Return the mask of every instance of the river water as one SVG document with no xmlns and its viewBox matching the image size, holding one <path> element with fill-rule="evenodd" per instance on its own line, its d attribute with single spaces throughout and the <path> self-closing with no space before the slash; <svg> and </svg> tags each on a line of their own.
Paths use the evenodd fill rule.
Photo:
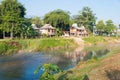
<svg viewBox="0 0 120 80">
<path fill-rule="evenodd" d="M 39 52 L 30 53 L 16 54 L 8 56 L 0 56 L 0 80 L 38 80 L 39 76 L 42 72 L 41 70 L 40 73 L 36 75 L 34 75 L 34 72 L 38 67 L 39 66 L 45 63 L 51 63 L 56 64 L 61 68 L 59 69 L 66 70 L 67 70 L 74 67 L 79 61 L 83 60 L 87 60 L 91 58 L 92 58 L 92 56 L 96 55 L 100 57 L 101 57 L 110 51 L 110 50 L 106 48 L 103 49 L 99 48 L 95 50 L 94 50 L 96 47 L 90 50 L 88 49 L 83 49 L 83 51 L 82 51 L 78 48 L 74 50 L 69 52 L 70 51 L 56 52 L 58 51 L 52 52 L 45 52 L 47 53 Z M 103 46 L 105 47 L 103 44 L 102 48 Z"/>
</svg>

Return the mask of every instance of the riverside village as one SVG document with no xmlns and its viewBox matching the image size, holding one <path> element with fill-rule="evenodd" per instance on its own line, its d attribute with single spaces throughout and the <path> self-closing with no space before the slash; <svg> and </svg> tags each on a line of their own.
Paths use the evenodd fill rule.
<svg viewBox="0 0 120 80">
<path fill-rule="evenodd" d="M 58 0 L 48 0 L 44 1 L 36 0 L 0 0 L 0 80 L 120 80 L 120 19 L 119 0 L 110 0 L 109 2 L 105 0 L 76 0 L 72 1 L 72 0 L 68 1 Z"/>
</svg>

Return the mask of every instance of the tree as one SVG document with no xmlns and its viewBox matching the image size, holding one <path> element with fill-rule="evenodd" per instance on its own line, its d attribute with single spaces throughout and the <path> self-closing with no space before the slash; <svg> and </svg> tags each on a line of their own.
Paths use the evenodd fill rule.
<svg viewBox="0 0 120 80">
<path fill-rule="evenodd" d="M 22 25 L 24 21 L 25 9 L 21 3 L 20 3 L 16 0 L 4 0 L 2 1 L 0 6 L 1 6 L 0 10 L 1 14 L 0 12 L 1 17 L 1 21 L 2 21 L 0 28 L 2 30 L 5 32 L 11 32 L 11 38 L 13 38 L 13 32 L 14 34 L 19 33 L 20 29 L 21 31 L 21 26 L 24 26 Z"/>
<path fill-rule="evenodd" d="M 37 17 L 37 16 L 33 18 L 31 18 L 31 23 L 34 24 L 35 24 L 39 27 L 43 26 L 43 21 L 39 18 L 41 17 Z"/>
<path fill-rule="evenodd" d="M 96 24 L 96 28 L 98 32 L 99 30 L 99 34 L 102 35 L 102 33 L 103 33 L 105 28 L 105 24 L 104 24 L 103 20 L 102 20 L 98 21 L 98 23 Z"/>
<path fill-rule="evenodd" d="M 32 38 L 38 36 L 38 32 L 34 30 L 31 23 L 31 19 L 27 18 L 25 18 L 21 28 L 20 30 L 21 34 L 20 32 L 21 36 L 20 34 L 21 38 Z"/>
<path fill-rule="evenodd" d="M 104 30 L 105 26 L 104 22 L 102 21 L 104 20 L 100 20 L 100 22 L 99 20 L 96 26 L 97 30 Z"/>
<path fill-rule="evenodd" d="M 58 9 L 59 10 L 55 10 L 51 12 L 50 12 L 44 16 L 44 22 L 48 24 L 50 24 L 55 27 L 62 31 L 70 29 L 69 28 L 69 21 L 70 17 L 68 12 Z"/>
<path fill-rule="evenodd" d="M 106 23 L 105 28 L 105 32 L 108 34 L 110 34 L 116 30 L 116 26 L 114 25 L 112 20 L 107 20 Z"/>
<path fill-rule="evenodd" d="M 44 71 L 40 77 L 40 80 L 55 80 L 53 75 L 56 73 L 61 71 L 57 65 L 52 64 L 48 63 L 47 65 L 47 63 L 39 67 L 38 68 L 38 69 L 34 71 L 34 74 L 37 74 L 42 68 Z"/>
<path fill-rule="evenodd" d="M 79 26 L 84 25 L 88 30 L 92 32 L 93 30 L 93 26 L 95 25 L 96 19 L 95 15 L 92 10 L 88 7 L 83 7 L 82 11 L 79 11 L 79 14 L 74 16 L 73 17 L 75 21 Z"/>
</svg>

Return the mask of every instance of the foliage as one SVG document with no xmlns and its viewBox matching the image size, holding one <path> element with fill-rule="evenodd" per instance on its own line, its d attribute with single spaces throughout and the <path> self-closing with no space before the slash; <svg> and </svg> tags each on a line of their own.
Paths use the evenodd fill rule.
<svg viewBox="0 0 120 80">
<path fill-rule="evenodd" d="M 100 20 L 100 22 L 99 20 L 96 26 L 97 30 L 104 30 L 105 26 L 104 22 L 102 21 L 104 20 Z"/>
<path fill-rule="evenodd" d="M 67 42 L 67 45 L 71 46 L 73 48 L 76 46 L 73 46 L 74 42 L 72 39 L 66 40 L 68 39 L 60 38 L 44 38 L 42 39 L 31 39 L 21 40 L 19 41 L 22 46 L 22 49 L 26 51 L 30 51 L 28 50 L 35 51 L 48 51 L 52 49 L 55 50 L 63 48 L 65 48 Z"/>
<path fill-rule="evenodd" d="M 41 17 L 37 17 L 37 16 L 33 18 L 31 18 L 31 22 L 32 24 L 36 24 L 38 28 L 42 27 L 43 25 L 43 21 L 39 18 Z"/>
<path fill-rule="evenodd" d="M 98 35 L 99 33 L 99 35 L 103 35 L 103 33 L 105 30 L 105 25 L 103 21 L 104 20 L 100 20 L 100 22 L 99 20 L 96 26 L 97 31 L 99 31 Z"/>
<path fill-rule="evenodd" d="M 53 64 L 48 63 L 47 65 L 47 63 L 41 66 L 36 70 L 35 70 L 34 74 L 36 74 L 40 71 L 41 67 L 44 71 L 40 77 L 40 80 L 55 80 L 53 75 L 58 72 L 60 72 L 60 70 L 58 66 Z"/>
<path fill-rule="evenodd" d="M 98 21 L 98 22 L 96 26 L 97 32 L 100 32 L 97 34 L 101 35 L 105 34 L 110 35 L 113 33 L 115 33 L 116 29 L 116 27 L 113 22 L 112 20 L 108 20 L 104 23 L 106 24 L 104 24 L 103 20 L 102 20 Z"/>
<path fill-rule="evenodd" d="M 112 20 L 107 20 L 106 22 L 105 31 L 107 34 L 111 34 L 110 33 L 115 31 L 116 30 L 116 26 L 114 25 Z"/>
<path fill-rule="evenodd" d="M 20 46 L 19 42 L 13 41 L 7 41 L 9 42 L 2 41 L 4 42 L 0 42 L 0 55 L 10 54 L 13 53 L 11 54 L 15 53 L 21 49 L 21 44 Z"/>
<path fill-rule="evenodd" d="M 21 38 L 33 38 L 37 36 L 38 36 L 38 32 L 34 30 L 32 26 L 31 25 L 31 19 L 27 18 L 25 18 L 23 23 L 19 32 L 22 32 L 20 33 L 21 35 L 20 34 Z"/>
<path fill-rule="evenodd" d="M 95 25 L 96 19 L 95 15 L 92 10 L 88 7 L 83 7 L 82 11 L 80 11 L 78 15 L 73 16 L 74 21 L 80 26 L 83 25 L 87 28 L 85 29 L 87 29 L 92 32 L 93 30 L 93 26 Z"/>
<path fill-rule="evenodd" d="M 14 34 L 19 33 L 20 29 L 21 31 L 21 27 L 24 21 L 25 9 L 21 3 L 20 3 L 16 0 L 3 0 L 0 5 L 0 13 L 1 11 L 0 15 L 1 19 L 0 29 L 6 32 L 11 32 L 11 38 L 13 38 L 13 32 Z"/>
<path fill-rule="evenodd" d="M 0 55 L 5 53 L 7 50 L 7 46 L 6 42 L 0 42 Z"/>
<path fill-rule="evenodd" d="M 83 74 L 85 75 L 79 76 L 81 77 L 76 79 L 83 80 L 89 80 L 89 78 L 87 74 Z"/>
<path fill-rule="evenodd" d="M 87 37 L 83 38 L 83 40 L 90 43 L 95 44 L 99 42 L 106 42 L 105 38 L 100 36 L 93 36 L 95 37 L 91 36 L 89 37 Z"/>
<path fill-rule="evenodd" d="M 120 65 L 118 59 L 119 61 L 119 53 L 120 49 L 118 46 L 116 50 L 116 48 L 115 45 L 114 47 L 113 45 L 111 49 L 112 53 L 110 52 L 103 57 L 97 60 L 95 60 L 96 58 L 88 60 L 89 61 L 84 61 L 84 62 L 82 61 L 77 64 L 75 68 L 64 72 L 64 75 L 62 72 L 60 75 L 60 73 L 55 76 L 56 78 L 56 80 L 58 79 L 59 80 L 84 80 L 89 80 L 89 78 L 93 80 L 93 79 L 97 79 L 100 78 L 98 79 L 102 80 L 106 79 L 105 75 L 100 75 L 105 73 L 104 72 L 107 70 L 110 70 L 111 68 L 117 70 L 120 68 L 118 67 L 117 66 L 119 66 Z M 114 73 L 111 73 L 109 74 L 113 76 L 110 77 L 114 77 L 116 75 L 112 75 Z M 110 64 L 110 60 L 112 63 L 113 64 Z M 59 77 L 63 77 L 61 78 L 59 79 L 59 78 Z M 115 65 L 115 63 L 116 64 L 116 68 Z M 117 50 L 117 52 L 115 51 Z"/>
<path fill-rule="evenodd" d="M 55 27 L 58 28 L 60 28 L 58 29 L 62 31 L 63 30 L 68 30 L 69 28 L 69 20 L 70 18 L 69 13 L 59 9 L 57 10 L 53 10 L 55 11 L 50 12 L 44 16 L 44 22 L 48 24 L 50 24 Z"/>
<path fill-rule="evenodd" d="M 28 38 L 34 37 L 33 38 L 36 36 L 38 36 L 38 32 L 37 32 L 30 26 L 29 25 L 26 29 L 25 36 Z"/>
<path fill-rule="evenodd" d="M 1 40 L 0 43 L 0 54 L 8 54 L 17 53 L 19 50 L 24 52 L 35 51 L 51 51 L 51 53 L 54 49 L 54 51 L 56 50 L 60 50 L 64 49 L 64 50 L 69 48 L 70 50 L 75 48 L 77 46 L 72 44 L 75 44 L 73 39 L 56 38 L 43 38 L 41 39 L 27 39 L 13 40 L 8 39 L 6 40 Z M 70 45 L 68 46 L 66 48 L 66 45 Z"/>
</svg>

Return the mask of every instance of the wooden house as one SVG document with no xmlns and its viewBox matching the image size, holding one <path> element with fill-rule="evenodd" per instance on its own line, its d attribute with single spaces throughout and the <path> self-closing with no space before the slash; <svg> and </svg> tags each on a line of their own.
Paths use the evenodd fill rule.
<svg viewBox="0 0 120 80">
<path fill-rule="evenodd" d="M 70 29 L 70 36 L 88 36 L 88 34 L 84 26 L 78 27 L 76 23 L 74 23 Z"/>
<path fill-rule="evenodd" d="M 49 24 L 45 24 L 44 26 L 40 28 L 40 34 L 43 35 L 44 34 L 48 36 L 55 36 L 55 28 L 53 27 Z"/>
</svg>

